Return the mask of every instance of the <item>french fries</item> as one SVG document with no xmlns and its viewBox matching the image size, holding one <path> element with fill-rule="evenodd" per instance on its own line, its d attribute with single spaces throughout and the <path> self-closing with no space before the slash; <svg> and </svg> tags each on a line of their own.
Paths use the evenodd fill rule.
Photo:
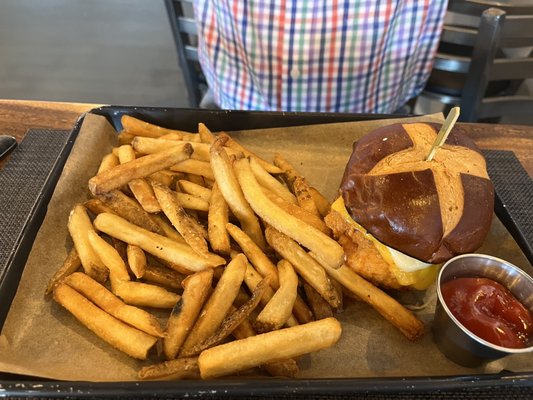
<svg viewBox="0 0 533 400">
<path fill-rule="evenodd" d="M 325 263 L 332 268 L 338 268 L 342 264 L 344 257 L 344 252 L 341 246 L 337 242 L 315 228 L 309 225 L 289 214 L 280 208 L 265 196 L 255 178 L 251 170 L 248 160 L 247 159 L 236 160 L 235 165 L 238 179 L 246 199 L 254 210 L 264 221 L 314 252 L 321 262 Z"/>
<path fill-rule="evenodd" d="M 138 370 L 138 379 L 207 379 L 228 375 L 257 366 L 274 376 L 295 377 L 299 371 L 296 356 L 335 345 L 341 334 L 341 327 L 333 315 L 343 310 L 343 295 L 362 300 L 374 308 L 411 340 L 419 338 L 424 330 L 422 323 L 407 309 L 344 265 L 344 251 L 323 220 L 330 211 L 330 203 L 282 155 L 276 155 L 272 164 L 245 148 L 224 132 L 215 135 L 203 124 L 198 124 L 198 134 L 164 128 L 127 116 L 122 116 L 124 129 L 119 136 L 119 144 L 100 163 L 97 174 L 89 180 L 90 200 L 74 206 L 67 225 L 75 246 L 48 284 L 46 290 L 84 325 L 113 346 L 135 358 L 146 359 L 151 348 L 159 341 L 158 351 L 167 361 L 157 363 L 156 355 L 149 357 L 153 363 Z M 143 307 L 159 308 L 157 318 Z"/>
<path fill-rule="evenodd" d="M 198 361 L 201 377 L 205 379 L 214 378 L 230 374 L 270 362 L 290 358 L 329 347 L 335 344 L 340 337 L 342 331 L 340 323 L 335 318 L 328 318 L 306 324 L 270 332 L 223 344 L 203 351 L 199 356 Z"/>
</svg>

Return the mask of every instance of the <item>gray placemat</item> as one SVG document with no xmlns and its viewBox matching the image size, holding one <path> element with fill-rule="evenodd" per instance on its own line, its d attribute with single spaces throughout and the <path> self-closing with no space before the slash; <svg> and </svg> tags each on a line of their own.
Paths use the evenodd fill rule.
<svg viewBox="0 0 533 400">
<path fill-rule="evenodd" d="M 487 161 L 487 167 L 489 175 L 494 184 L 496 193 L 495 206 L 495 211 L 499 218 L 509 231 L 523 251 L 531 264 L 533 264 L 533 181 L 527 172 L 522 166 L 512 151 L 503 151 L 489 150 L 484 152 L 485 157 Z"/>
<path fill-rule="evenodd" d="M 6 165 L 0 171 L 0 291 L 2 298 L 0 305 L 0 326 L 1 326 L 15 290 L 32 242 L 45 214 L 47 205 L 73 142 L 70 131 L 58 130 L 31 129 L 13 152 Z"/>
</svg>

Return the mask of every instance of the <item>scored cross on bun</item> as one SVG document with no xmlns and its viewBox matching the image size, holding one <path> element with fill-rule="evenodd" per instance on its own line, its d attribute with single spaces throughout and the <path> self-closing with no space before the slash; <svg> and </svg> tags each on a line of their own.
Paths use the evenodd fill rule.
<svg viewBox="0 0 533 400">
<path fill-rule="evenodd" d="M 393 278 L 404 270 L 408 273 L 424 270 L 425 266 L 441 263 L 456 255 L 475 251 L 481 246 L 490 228 L 493 213 L 494 189 L 487 173 L 485 159 L 473 141 L 466 136 L 459 126 L 454 127 L 444 145 L 438 149 L 432 161 L 425 161 L 440 128 L 439 124 L 414 123 L 389 125 L 375 130 L 354 143 L 353 151 L 345 170 L 340 187 L 341 199 L 334 205 L 332 213 L 340 213 L 327 218 L 336 236 L 349 236 L 357 248 L 366 249 L 371 241 L 378 250 L 369 254 L 379 254 L 383 260 L 373 260 L 376 265 L 389 265 Z M 385 274 L 367 271 L 370 279 L 387 287 L 405 286 Z M 346 243 L 347 262 L 351 267 L 367 269 L 372 267 L 361 267 L 362 259 L 350 260 L 350 253 L 357 253 L 353 243 Z M 347 213 L 356 223 L 347 225 Z M 412 286 L 419 287 L 415 279 L 407 280 Z"/>
</svg>

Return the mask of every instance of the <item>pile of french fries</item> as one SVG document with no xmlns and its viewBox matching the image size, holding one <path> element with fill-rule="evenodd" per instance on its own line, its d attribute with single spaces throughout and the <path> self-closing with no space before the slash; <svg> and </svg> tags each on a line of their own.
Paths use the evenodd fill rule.
<svg viewBox="0 0 533 400">
<path fill-rule="evenodd" d="M 96 174 L 88 183 L 92 197 L 83 204 L 75 204 L 67 226 L 75 246 L 47 286 L 47 292 L 85 326 L 106 342 L 134 358 L 157 362 L 139 369 L 139 379 L 216 378 L 259 367 L 271 375 L 293 377 L 299 373 L 296 357 L 332 346 L 340 339 L 341 325 L 333 316 L 342 310 L 345 295 L 368 303 L 412 340 L 418 338 L 424 330 L 421 322 L 396 301 L 344 265 L 344 252 L 324 222 L 331 204 L 280 154 L 270 163 L 244 147 L 225 133 L 214 134 L 202 123 L 196 133 L 166 129 L 126 115 L 122 117 L 123 130 L 119 135 L 119 146 L 103 158 Z M 165 318 L 157 318 L 154 309 L 168 310 Z"/>
</svg>

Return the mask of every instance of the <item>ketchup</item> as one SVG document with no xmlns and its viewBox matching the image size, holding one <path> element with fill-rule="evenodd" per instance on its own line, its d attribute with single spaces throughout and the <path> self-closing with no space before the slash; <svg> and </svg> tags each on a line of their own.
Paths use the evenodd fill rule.
<svg viewBox="0 0 533 400">
<path fill-rule="evenodd" d="M 523 348 L 528 346 L 528 342 L 533 330 L 533 317 L 531 312 L 511 294 L 509 290 L 499 283 L 487 278 L 459 278 L 443 283 L 441 290 L 444 301 L 452 313 L 466 328 L 479 337 L 496 345 L 509 348 Z"/>
</svg>

